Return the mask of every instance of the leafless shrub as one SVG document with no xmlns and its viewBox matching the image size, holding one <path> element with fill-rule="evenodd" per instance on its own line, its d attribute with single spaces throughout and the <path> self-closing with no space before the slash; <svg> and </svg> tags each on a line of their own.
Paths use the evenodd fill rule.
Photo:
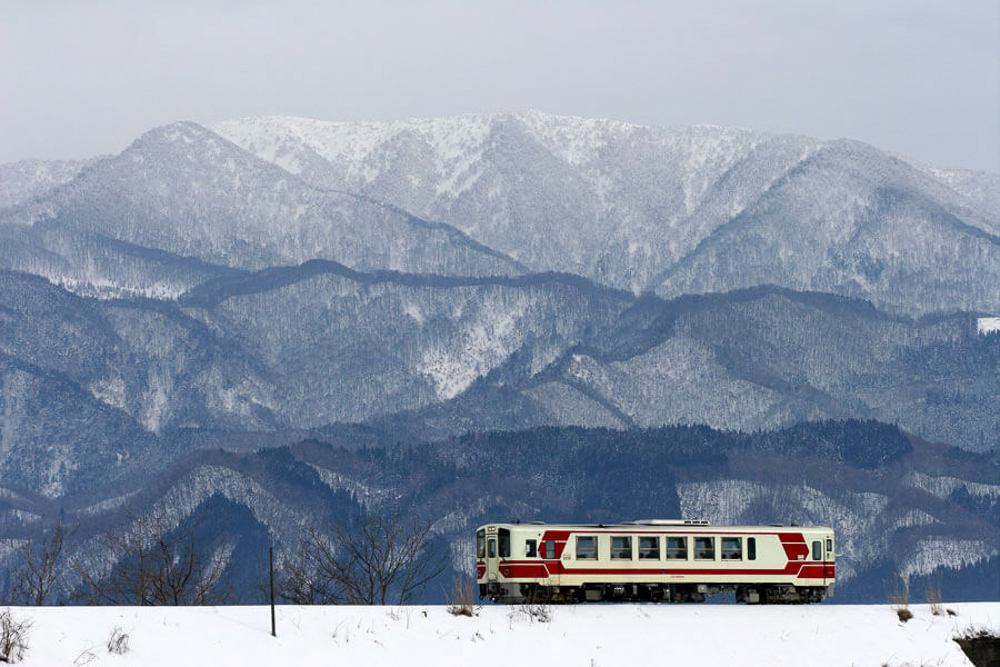
<svg viewBox="0 0 1000 667">
<path fill-rule="evenodd" d="M 926 598 L 932 614 L 936 616 L 940 616 L 944 614 L 941 583 L 939 579 L 938 581 L 928 583 L 926 594 Z"/>
<path fill-rule="evenodd" d="M 965 629 L 956 639 L 970 640 L 985 639 L 1000 639 L 1000 631 L 982 626 L 974 626 L 974 625 Z"/>
<path fill-rule="evenodd" d="M 525 617 L 530 622 L 549 623 L 552 619 L 552 610 L 550 605 L 546 603 L 531 602 L 523 604 L 517 605 L 512 605 L 508 614 L 509 619 L 512 623 L 517 617 Z"/>
<path fill-rule="evenodd" d="M 201 605 L 224 604 L 232 600 L 232 594 L 220 584 L 227 564 L 221 544 L 206 543 L 199 537 L 197 524 L 174 528 L 162 512 L 146 516 L 130 515 L 131 522 L 124 531 L 106 533 L 99 538 L 99 543 L 109 561 L 114 563 L 110 573 L 95 576 L 79 563 L 74 566 L 83 581 L 82 598 L 90 604 L 135 605 Z"/>
<path fill-rule="evenodd" d="M 897 573 L 894 577 L 893 589 L 889 601 L 901 622 L 905 622 L 913 618 L 913 614 L 909 609 L 909 584 L 907 575 Z"/>
<path fill-rule="evenodd" d="M 121 627 L 115 626 L 112 631 L 107 642 L 107 649 L 110 654 L 122 655 L 128 652 L 130 648 L 129 639 L 129 634 L 124 631 Z"/>
<path fill-rule="evenodd" d="M 524 605 L 525 611 L 528 615 L 536 621 L 542 623 L 549 623 L 552 619 L 552 609 L 550 605 L 546 603 L 532 603 L 530 604 Z"/>
<path fill-rule="evenodd" d="M 534 603 L 532 604 L 525 605 L 525 612 L 534 619 L 540 623 L 547 623 L 552 620 L 552 606 L 547 603 Z"/>
<path fill-rule="evenodd" d="M 31 624 L 27 621 L 15 619 L 9 609 L 0 613 L 0 662 L 15 663 L 22 660 L 28 648 L 28 640 Z"/>
<path fill-rule="evenodd" d="M 476 584 L 469 576 L 458 574 L 453 581 L 450 597 L 450 603 L 446 610 L 453 615 L 471 617 L 475 615 L 476 590 Z"/>
</svg>

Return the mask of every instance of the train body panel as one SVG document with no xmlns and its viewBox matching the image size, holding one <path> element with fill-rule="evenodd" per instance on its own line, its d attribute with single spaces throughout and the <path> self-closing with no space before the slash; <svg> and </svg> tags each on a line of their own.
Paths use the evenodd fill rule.
<svg viewBox="0 0 1000 667">
<path fill-rule="evenodd" d="M 738 600 L 749 602 L 812 602 L 832 594 L 835 577 L 835 547 L 833 530 L 825 527 L 743 526 L 711 526 L 703 521 L 653 521 L 614 525 L 488 524 L 477 529 L 477 577 L 481 596 L 504 602 L 519 602 L 537 599 L 568 602 L 608 600 L 703 600 L 705 595 L 733 590 Z"/>
</svg>

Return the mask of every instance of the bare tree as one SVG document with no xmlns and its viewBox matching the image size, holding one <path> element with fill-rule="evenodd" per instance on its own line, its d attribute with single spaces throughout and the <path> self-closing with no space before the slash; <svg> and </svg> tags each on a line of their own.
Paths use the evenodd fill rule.
<svg viewBox="0 0 1000 667">
<path fill-rule="evenodd" d="M 197 524 L 173 528 L 162 512 L 147 516 L 130 515 L 130 525 L 122 532 L 107 532 L 98 539 L 99 546 L 114 564 L 108 574 L 94 575 L 78 562 L 76 569 L 84 581 L 83 597 L 94 604 L 137 605 L 200 605 L 223 604 L 232 601 L 232 593 L 224 588 L 221 580 L 227 564 L 221 544 L 201 542 L 197 533 Z"/>
<path fill-rule="evenodd" d="M 335 527 L 328 536 L 315 529 L 309 530 L 300 545 L 298 554 L 288 561 L 282 595 L 288 600 L 309 603 L 313 594 L 320 603 L 376 604 L 406 604 L 412 602 L 425 585 L 443 572 L 450 562 L 447 553 L 433 547 L 430 537 L 430 523 L 422 521 L 408 522 L 400 512 L 375 513 L 360 525 Z"/>
<path fill-rule="evenodd" d="M 30 538 L 22 548 L 23 565 L 16 575 L 15 599 L 24 604 L 39 606 L 44 605 L 53 588 L 62 576 L 62 566 L 65 538 L 74 534 L 75 528 L 67 534 L 61 523 L 57 523 L 50 531 L 41 533 L 38 538 Z"/>
<path fill-rule="evenodd" d="M 286 557 L 282 565 L 283 576 L 278 586 L 277 595 L 287 602 L 300 605 L 319 605 L 340 604 L 344 602 L 344 597 L 335 575 L 335 569 L 329 566 L 335 560 L 334 551 L 328 539 L 315 528 L 310 528 L 300 543 L 298 551 Z"/>
</svg>

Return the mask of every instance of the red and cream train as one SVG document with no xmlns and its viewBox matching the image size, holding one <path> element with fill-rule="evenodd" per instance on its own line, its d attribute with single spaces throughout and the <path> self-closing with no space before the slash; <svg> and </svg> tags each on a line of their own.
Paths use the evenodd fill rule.
<svg viewBox="0 0 1000 667">
<path fill-rule="evenodd" d="M 832 528 L 789 526 L 713 526 L 702 520 L 645 520 L 612 525 L 563 525 L 494 523 L 482 526 L 476 532 L 477 579 L 480 597 L 500 602 L 550 601 L 555 602 L 611 601 L 703 601 L 707 595 L 731 590 L 738 601 L 749 603 L 794 603 L 817 602 L 833 593 L 835 567 L 834 534 Z"/>
</svg>

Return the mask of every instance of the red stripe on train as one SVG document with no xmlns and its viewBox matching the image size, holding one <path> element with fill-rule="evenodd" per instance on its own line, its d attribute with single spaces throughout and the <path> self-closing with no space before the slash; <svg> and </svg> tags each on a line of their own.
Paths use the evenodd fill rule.
<svg viewBox="0 0 1000 667">
<path fill-rule="evenodd" d="M 595 568 L 591 567 L 577 568 L 566 567 L 560 560 L 545 560 L 543 561 L 502 561 L 499 567 L 501 574 L 506 578 L 545 578 L 551 575 L 597 574 L 614 575 L 649 575 L 653 576 L 678 575 L 794 575 L 800 578 L 834 579 L 834 564 L 830 563 L 814 562 L 804 563 L 800 561 L 790 562 L 782 569 L 756 569 L 737 567 L 723 569 L 719 568 L 657 568 L 627 569 Z"/>
<path fill-rule="evenodd" d="M 801 533 L 778 533 L 782 546 L 789 561 L 795 561 L 808 556 L 809 550 Z"/>
</svg>

